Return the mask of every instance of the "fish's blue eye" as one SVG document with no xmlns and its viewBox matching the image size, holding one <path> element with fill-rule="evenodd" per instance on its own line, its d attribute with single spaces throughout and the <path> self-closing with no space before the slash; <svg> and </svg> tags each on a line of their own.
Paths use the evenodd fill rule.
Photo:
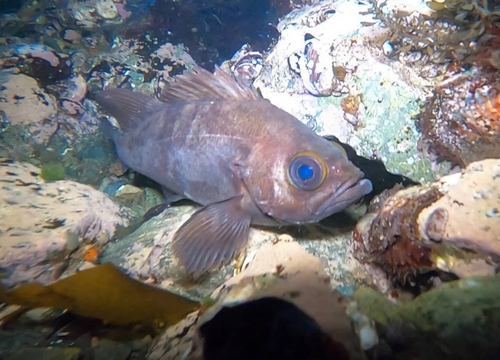
<svg viewBox="0 0 500 360">
<path fill-rule="evenodd" d="M 290 179 L 293 185 L 303 190 L 313 190 L 320 186 L 326 177 L 326 168 L 323 162 L 316 154 L 307 152 L 308 153 L 300 153 L 295 156 L 290 163 L 289 174 Z"/>
</svg>

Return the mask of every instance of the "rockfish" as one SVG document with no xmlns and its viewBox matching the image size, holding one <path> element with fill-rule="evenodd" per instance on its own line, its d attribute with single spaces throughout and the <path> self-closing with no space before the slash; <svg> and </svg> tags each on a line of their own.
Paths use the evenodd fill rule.
<svg viewBox="0 0 500 360">
<path fill-rule="evenodd" d="M 189 273 L 200 274 L 234 258 L 247 244 L 250 225 L 270 226 L 315 223 L 345 208 L 372 191 L 372 183 L 364 177 L 364 173 L 349 161 L 344 150 L 319 136 L 295 117 L 268 102 L 253 88 L 240 83 L 220 69 L 212 73 L 198 67 L 175 78 L 165 87 L 158 99 L 128 89 L 111 89 L 100 92 L 96 98 L 101 107 L 118 121 L 120 129 L 107 125 L 110 136 L 124 165 L 154 180 L 163 187 L 166 204 L 187 198 L 202 206 L 174 234 L 172 244 L 174 254 Z"/>
</svg>

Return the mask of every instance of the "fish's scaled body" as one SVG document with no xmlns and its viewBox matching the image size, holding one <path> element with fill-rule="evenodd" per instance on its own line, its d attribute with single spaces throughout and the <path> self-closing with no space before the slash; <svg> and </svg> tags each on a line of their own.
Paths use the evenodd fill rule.
<svg viewBox="0 0 500 360">
<path fill-rule="evenodd" d="M 199 68 L 177 77 L 164 90 L 159 100 L 134 91 L 119 89 L 105 90 L 97 95 L 98 103 L 119 122 L 121 131 L 113 128 L 110 132 L 120 159 L 126 166 L 158 182 L 164 189 L 166 200 L 170 202 L 186 198 L 203 206 L 175 232 L 172 246 L 175 254 L 189 272 L 201 273 L 233 258 L 246 244 L 250 225 L 278 226 L 288 224 L 315 223 L 345 208 L 372 190 L 371 182 L 363 178 L 364 174 L 347 159 L 343 150 L 320 137 L 294 117 L 263 99 L 254 89 L 240 84 L 218 68 L 214 74 Z"/>
</svg>

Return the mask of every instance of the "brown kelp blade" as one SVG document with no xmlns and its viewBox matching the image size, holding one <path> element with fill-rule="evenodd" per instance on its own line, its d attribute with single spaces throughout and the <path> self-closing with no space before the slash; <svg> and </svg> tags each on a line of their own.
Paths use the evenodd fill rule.
<svg viewBox="0 0 500 360">
<path fill-rule="evenodd" d="M 107 323 L 119 325 L 140 324 L 157 329 L 159 324 L 168 325 L 174 324 L 199 307 L 199 303 L 181 296 L 153 286 L 147 285 L 129 277 L 111 263 L 106 263 L 84 270 L 45 287 L 35 282 L 19 286 L 11 290 L 0 287 L 0 302 L 30 307 L 55 307 L 69 310 L 76 314 L 88 317 L 100 319 Z"/>
</svg>

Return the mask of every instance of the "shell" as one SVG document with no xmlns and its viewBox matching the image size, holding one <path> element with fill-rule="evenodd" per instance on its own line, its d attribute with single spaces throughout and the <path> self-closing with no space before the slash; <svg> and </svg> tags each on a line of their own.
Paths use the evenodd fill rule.
<svg viewBox="0 0 500 360">
<path fill-rule="evenodd" d="M 294 72 L 299 74 L 306 90 L 313 95 L 318 96 L 339 96 L 344 93 L 349 92 L 343 81 L 334 75 L 336 72 L 331 52 L 331 46 L 323 43 L 312 35 L 307 33 L 304 37 L 304 50 L 302 54 L 296 53 L 291 54 L 288 58 L 288 62 L 290 69 Z"/>
<path fill-rule="evenodd" d="M 96 10 L 97 12 L 102 18 L 107 19 L 113 19 L 117 17 L 118 16 L 118 12 L 113 0 L 99 0 L 96 5 Z"/>
<path fill-rule="evenodd" d="M 222 70 L 232 74 L 235 79 L 240 80 L 250 86 L 256 78 L 260 75 L 263 68 L 263 57 L 260 52 L 252 50 L 249 44 L 244 44 L 241 49 L 234 54 L 231 59 L 224 62 L 220 66 Z"/>
<path fill-rule="evenodd" d="M 245 54 L 236 62 L 235 62 L 231 68 L 232 73 L 235 77 L 243 80 L 248 83 L 252 83 L 254 79 L 258 77 L 262 70 L 263 66 L 263 57 L 259 52 L 255 51 L 250 51 Z"/>
</svg>

